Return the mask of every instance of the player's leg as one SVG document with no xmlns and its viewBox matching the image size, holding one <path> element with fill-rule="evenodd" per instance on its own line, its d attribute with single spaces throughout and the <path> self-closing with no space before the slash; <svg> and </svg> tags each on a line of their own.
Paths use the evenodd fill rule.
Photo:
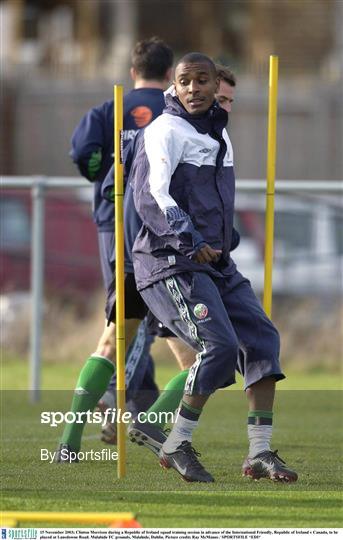
<svg viewBox="0 0 343 540">
<path fill-rule="evenodd" d="M 141 407 L 142 403 L 135 403 L 134 394 L 142 383 L 144 379 L 146 369 L 153 373 L 153 362 L 150 353 L 150 349 L 153 339 L 149 337 L 146 328 L 146 324 L 142 323 L 135 339 L 127 354 L 125 366 L 125 374 L 127 394 L 127 408 L 133 413 Z M 113 231 L 98 232 L 98 240 L 101 266 L 105 288 L 108 298 L 106 312 L 108 320 L 115 321 L 115 281 L 112 279 L 115 272 L 115 239 Z M 144 319 L 146 313 L 146 309 L 142 300 L 136 288 L 133 270 L 126 273 L 125 280 L 125 318 L 129 320 L 132 319 Z M 115 407 L 116 399 L 116 373 L 114 373 L 106 392 L 98 404 L 99 409 L 102 411 L 106 409 Z M 145 382 L 146 389 L 150 389 L 152 395 L 158 391 L 155 381 L 148 377 Z"/>
<path fill-rule="evenodd" d="M 115 370 L 116 348 L 115 315 L 115 285 L 114 280 L 109 288 L 106 306 L 106 313 L 107 321 L 103 332 L 99 340 L 95 351 L 86 361 L 80 373 L 75 389 L 71 407 L 71 411 L 75 413 L 84 414 L 81 422 L 76 422 L 65 425 L 59 448 L 56 457 L 57 462 L 69 461 L 68 451 L 78 452 L 81 445 L 81 440 L 86 421 L 86 413 L 93 410 L 104 393 Z M 128 348 L 137 331 L 140 319 L 144 317 L 146 310 L 144 303 L 141 300 L 137 307 L 137 319 L 135 314 L 129 314 L 125 321 L 126 341 L 126 348 Z"/>
<path fill-rule="evenodd" d="M 147 318 L 149 331 L 151 334 L 159 337 L 165 339 L 181 370 L 189 369 L 196 359 L 196 353 L 189 345 L 184 342 L 165 326 L 149 311 Z"/>
<path fill-rule="evenodd" d="M 76 385 L 70 410 L 79 416 L 84 412 L 82 422 L 66 423 L 61 439 L 59 449 L 56 456 L 56 461 L 60 462 L 69 461 L 69 451 L 78 452 L 81 446 L 81 441 L 83 432 L 86 422 L 86 412 L 93 411 L 98 401 L 106 389 L 115 369 L 116 346 L 115 337 L 115 326 L 112 322 L 108 325 L 106 322 L 105 328 L 94 352 L 86 361 L 81 371 Z M 126 321 L 126 328 L 128 344 L 134 335 L 140 321 L 137 320 Z"/>
<path fill-rule="evenodd" d="M 135 424 L 131 424 L 128 430 L 128 434 L 132 442 L 145 446 L 157 455 L 163 442 L 165 441 L 166 437 L 164 430 L 166 423 L 172 422 L 176 412 L 180 404 L 184 391 L 184 386 L 189 372 L 188 368 L 195 362 L 195 351 L 190 347 L 179 339 L 171 331 L 155 318 L 153 314 L 149 311 L 147 317 L 147 323 L 149 331 L 152 335 L 165 339 L 170 347 L 182 371 L 176 374 L 167 384 L 160 396 L 151 404 L 141 422 L 136 420 Z"/>
<path fill-rule="evenodd" d="M 153 400 L 158 396 L 158 389 L 154 381 L 151 376 L 153 372 L 153 365 L 150 353 L 150 348 L 154 338 L 148 334 L 146 322 L 140 320 L 145 318 L 147 309 L 140 295 L 137 290 L 133 273 L 127 273 L 125 277 L 125 316 L 127 322 L 134 321 L 134 330 L 132 334 L 134 338 L 126 355 L 125 375 L 126 389 L 126 396 L 128 403 L 128 409 L 134 416 L 144 406 L 150 405 Z M 102 410 L 116 406 L 116 372 L 114 372 L 106 392 L 97 405 Z M 106 308 L 106 314 L 109 320 L 115 320 L 116 293 L 115 288 L 115 282 L 113 281 L 110 288 Z M 116 444 L 116 424 L 107 423 L 102 430 L 102 440 L 109 444 Z M 143 393 L 146 397 L 150 394 L 151 398 L 150 402 L 143 404 Z M 145 380 L 146 373 L 150 373 L 150 377 Z M 143 391 L 142 387 L 144 379 L 145 381 L 145 387 Z"/>
<path fill-rule="evenodd" d="M 279 362 L 280 341 L 278 332 L 266 315 L 252 290 L 250 283 L 237 272 L 235 276 L 222 285 L 221 295 L 226 308 L 244 353 L 239 357 L 238 366 L 245 379 L 245 388 L 249 406 L 248 423 L 249 453 L 243 467 L 244 474 L 255 478 L 264 476 L 274 480 L 296 481 L 297 477 L 296 473 L 287 467 L 271 449 L 273 409 L 276 381 L 284 379 Z"/>
<path fill-rule="evenodd" d="M 145 320 L 139 322 L 136 333 L 126 353 L 125 370 L 126 394 L 127 401 L 133 399 L 144 379 L 146 370 L 152 371 L 154 368 L 150 354 L 150 349 L 153 339 L 147 332 Z M 115 372 L 112 377 L 106 391 L 98 403 L 98 408 L 102 411 L 108 408 L 114 408 L 116 404 L 116 394 L 117 378 Z M 150 379 L 151 384 L 155 382 Z M 155 384 L 153 390 L 157 389 Z"/>
<path fill-rule="evenodd" d="M 135 409 L 132 413 L 135 418 L 139 412 L 146 411 L 158 399 L 159 395 L 159 390 L 157 385 L 155 381 L 155 367 L 153 362 L 151 360 L 145 367 L 144 373 L 141 381 L 139 385 L 134 388 L 130 386 L 130 392 L 129 396 L 134 404 Z"/>
<path fill-rule="evenodd" d="M 155 402 L 159 395 L 158 388 L 154 380 L 154 366 L 150 354 L 150 348 L 154 338 L 147 333 L 146 322 L 145 320 L 140 323 L 135 337 L 131 344 L 126 356 L 125 374 L 126 390 L 127 409 L 135 418 L 140 411 L 144 411 Z M 106 392 L 97 405 L 103 410 L 116 407 L 116 372 L 112 377 Z M 102 434 L 101 439 L 108 444 L 116 444 L 117 440 L 117 424 L 108 422 L 102 429 Z"/>
<path fill-rule="evenodd" d="M 185 383 L 189 373 L 189 369 L 180 372 L 169 381 L 161 394 L 157 399 L 147 410 L 145 414 L 140 414 L 128 428 L 128 434 L 131 441 L 147 448 L 158 456 L 162 445 L 166 441 L 167 437 L 166 432 L 164 431 L 166 423 L 173 423 L 184 392 Z"/>
<path fill-rule="evenodd" d="M 197 426 L 202 409 L 210 394 L 220 387 L 233 384 L 238 350 L 238 343 L 230 321 L 223 305 L 217 288 L 209 276 L 201 273 L 176 275 L 144 289 L 141 293 L 146 303 L 160 321 L 187 343 L 198 351 L 197 360 L 190 369 L 179 413 L 171 432 L 161 450 L 160 456 L 162 466 L 175 468 L 187 481 L 212 482 L 213 478 L 200 464 L 192 447 L 192 433 Z"/>
<path fill-rule="evenodd" d="M 170 349 L 173 353 L 176 359 L 181 370 L 187 370 L 193 365 L 196 360 L 196 354 L 194 350 L 187 344 L 182 341 L 178 337 L 174 336 L 175 337 L 167 337 L 166 340 L 168 345 Z"/>
<path fill-rule="evenodd" d="M 181 370 L 181 372 L 174 376 L 167 384 L 163 392 L 152 406 L 148 409 L 147 413 L 154 413 L 156 416 L 156 423 L 163 429 L 167 420 L 168 414 L 174 412 L 179 406 L 184 393 L 184 388 L 189 372 L 189 370 L 196 360 L 196 353 L 191 347 L 176 336 L 165 337 L 168 345 L 175 357 Z M 150 414 L 151 422 L 155 416 L 151 415 Z M 163 412 L 166 416 L 164 421 Z"/>
<path fill-rule="evenodd" d="M 148 422 L 163 429 L 168 420 L 166 419 L 171 415 L 168 413 L 174 413 L 179 406 L 181 400 L 184 392 L 184 387 L 190 368 L 196 359 L 196 353 L 189 345 L 185 343 L 166 327 L 156 320 L 154 316 L 149 311 L 148 318 L 149 331 L 166 340 L 177 361 L 181 371 L 174 376 L 167 384 L 163 392 L 158 398 L 147 410 L 146 418 Z"/>
<path fill-rule="evenodd" d="M 157 388 L 153 379 L 146 377 L 153 367 L 152 363 L 147 364 L 145 356 L 150 351 L 142 349 L 140 356 L 134 351 L 140 348 L 139 343 L 143 340 L 150 340 L 145 331 L 140 338 L 145 323 L 141 323 L 140 329 L 127 354 L 126 371 L 127 399 L 130 399 L 130 411 L 135 417 L 139 411 L 148 410 L 143 422 L 137 421 L 129 427 L 128 432 L 131 441 L 145 446 L 151 450 L 157 455 L 162 444 L 166 438 L 164 431 L 165 425 L 179 406 L 184 391 L 184 387 L 188 374 L 188 369 L 186 368 L 171 379 L 166 386 L 162 394 L 158 398 L 156 394 Z M 180 366 L 190 367 L 195 362 L 195 352 L 178 338 L 167 328 L 160 324 L 150 312 L 147 323 L 149 327 L 149 332 L 162 338 L 166 338 Z M 116 381 L 116 374 L 114 373 L 107 390 L 98 405 L 100 409 L 104 410 L 109 407 L 115 407 L 116 399 L 115 395 Z M 102 428 L 102 440 L 108 444 L 116 444 L 116 426 L 110 423 Z M 127 306 L 132 305 L 136 307 L 141 301 L 141 297 L 133 299 L 133 291 L 126 301 Z M 134 290 L 133 285 L 130 289 L 127 284 L 126 290 Z M 142 374 L 145 376 L 140 378 L 138 374 Z M 149 400 L 153 402 L 148 404 Z M 156 398 L 152 399 L 155 394 Z"/>
<path fill-rule="evenodd" d="M 129 426 L 128 433 L 131 441 L 147 448 L 158 456 L 161 446 L 166 439 L 166 435 L 164 431 L 165 424 L 173 421 L 176 409 L 178 408 L 184 391 L 184 387 L 188 374 L 188 370 L 183 370 L 173 377 L 168 383 L 159 397 L 147 408 L 146 415 L 140 415 L 140 419 L 136 418 L 134 423 Z M 150 333 L 161 338 L 169 338 L 172 336 L 176 339 L 178 339 L 170 330 L 157 321 L 153 314 L 149 311 L 147 318 L 147 323 Z M 192 353 L 193 359 L 195 354 L 189 347 L 185 345 Z"/>
<path fill-rule="evenodd" d="M 243 475 L 256 479 L 264 477 L 274 481 L 289 482 L 295 482 L 298 477 L 297 473 L 292 469 L 278 456 L 277 451 L 272 451 L 270 447 L 270 443 L 272 435 L 273 409 L 273 405 L 275 393 L 275 378 L 272 376 L 260 380 L 250 386 L 246 390 L 249 405 L 248 422 L 249 452 L 248 456 L 243 464 L 242 471 Z"/>
</svg>

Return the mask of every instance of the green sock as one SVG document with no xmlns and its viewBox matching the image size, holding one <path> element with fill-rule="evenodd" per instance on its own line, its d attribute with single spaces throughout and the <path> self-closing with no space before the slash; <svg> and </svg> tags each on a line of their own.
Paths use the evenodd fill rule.
<svg viewBox="0 0 343 540">
<path fill-rule="evenodd" d="M 183 395 L 185 383 L 189 372 L 189 368 L 179 373 L 169 381 L 161 395 L 147 411 L 147 414 L 152 413 L 156 413 L 157 417 L 160 413 L 167 412 L 174 412 L 179 405 Z M 162 428 L 163 430 L 165 423 L 163 417 L 158 419 L 158 416 L 154 422 L 154 415 L 150 415 L 149 422 Z"/>
<path fill-rule="evenodd" d="M 74 394 L 70 411 L 75 413 L 82 412 L 93 411 L 97 403 L 107 388 L 110 379 L 114 371 L 114 367 L 110 360 L 103 357 L 91 356 L 86 362 L 81 370 Z M 60 443 L 67 443 L 75 452 L 79 451 L 81 444 L 81 438 L 85 424 L 85 420 L 81 423 L 66 423 Z"/>
</svg>

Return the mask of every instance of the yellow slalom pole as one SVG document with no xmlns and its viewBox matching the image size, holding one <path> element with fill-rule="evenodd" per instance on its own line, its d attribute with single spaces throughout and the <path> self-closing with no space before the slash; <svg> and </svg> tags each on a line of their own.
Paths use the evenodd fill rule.
<svg viewBox="0 0 343 540">
<path fill-rule="evenodd" d="M 117 380 L 117 413 L 122 415 L 125 411 L 125 321 L 124 276 L 124 236 L 123 203 L 124 190 L 123 177 L 122 144 L 123 118 L 123 87 L 115 84 L 114 89 L 114 182 L 115 226 L 115 249 L 116 271 L 116 358 Z M 117 424 L 118 446 L 118 463 L 117 470 L 118 478 L 124 477 L 126 472 L 126 432 L 124 423 L 120 420 Z"/>
<path fill-rule="evenodd" d="M 98 524 L 109 524 L 113 522 L 128 522 L 134 519 L 134 515 L 129 512 L 118 512 L 114 513 L 108 512 L 51 512 L 9 511 L 5 511 L 0 513 L 1 525 L 12 526 L 8 524 L 12 522 L 18 523 L 23 522 L 78 523 L 87 524 L 97 523 Z"/>
<path fill-rule="evenodd" d="M 276 153 L 277 110 L 278 80 L 278 57 L 272 54 L 270 57 L 269 82 L 269 99 L 268 122 L 268 138 L 267 161 L 267 179 L 266 202 L 265 237 L 264 283 L 263 307 L 267 315 L 271 318 L 272 308 L 272 281 L 273 259 L 274 223 L 274 205 L 275 183 Z"/>
</svg>

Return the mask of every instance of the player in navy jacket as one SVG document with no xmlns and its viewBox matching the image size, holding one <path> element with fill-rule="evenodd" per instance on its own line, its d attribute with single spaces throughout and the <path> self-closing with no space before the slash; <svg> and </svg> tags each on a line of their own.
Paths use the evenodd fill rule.
<svg viewBox="0 0 343 540">
<path fill-rule="evenodd" d="M 71 155 L 83 175 L 94 183 L 94 219 L 98 228 L 101 263 L 107 295 L 113 297 L 116 288 L 113 283 L 114 265 L 114 223 L 113 204 L 101 198 L 101 188 L 102 182 L 113 162 L 113 102 L 109 101 L 87 113 L 73 134 Z M 171 76 L 173 54 L 170 48 L 157 37 L 138 42 L 133 50 L 131 74 L 136 87 L 124 97 L 124 145 L 128 144 L 135 136 L 140 129 L 148 124 L 162 112 L 164 105 L 163 90 L 168 86 Z M 134 413 L 145 408 L 157 398 L 158 391 L 153 379 L 153 367 L 149 352 L 152 338 L 148 336 L 145 321 L 141 322 L 148 310 L 137 291 L 133 273 L 126 276 L 125 310 L 127 343 L 130 347 L 127 352 L 126 367 L 127 397 L 135 397 L 135 403 L 131 403 L 131 411 Z M 80 373 L 75 391 L 71 410 L 75 412 L 85 412 L 93 409 L 105 392 L 109 382 L 115 371 L 115 324 L 106 322 L 104 331 L 94 352 L 86 362 Z M 56 458 L 58 462 L 69 461 L 70 451 L 79 451 L 84 424 L 66 424 Z M 140 387 L 150 391 L 136 395 Z M 105 407 L 112 407 L 114 403 L 103 402 Z M 113 393 L 109 393 L 108 398 L 112 398 Z"/>
<path fill-rule="evenodd" d="M 187 481 L 213 482 L 213 478 L 200 463 L 191 443 L 192 435 L 208 397 L 219 388 L 231 385 L 235 382 L 235 369 L 239 370 L 244 376 L 249 406 L 248 422 L 249 454 L 243 465 L 244 474 L 253 478 L 265 477 L 277 481 L 295 481 L 298 477 L 270 448 L 272 429 L 272 412 L 276 381 L 284 379 L 279 362 L 279 336 L 277 330 L 267 317 L 255 296 L 248 280 L 238 272 L 231 256 L 235 186 L 232 145 L 224 128 L 227 122 L 227 114 L 213 101 L 218 85 L 215 66 L 209 58 L 199 53 L 190 53 L 181 60 L 175 71 L 175 93 L 166 98 L 167 106 L 163 114 L 147 127 L 136 142 L 136 151 L 128 180 L 133 184 L 135 205 L 143 223 L 133 247 L 133 260 L 137 285 L 145 302 L 158 319 L 198 352 L 196 361 L 191 368 L 187 379 L 178 417 L 160 452 L 160 464 L 166 468 L 174 468 Z M 239 347 L 244 351 L 244 358 L 238 356 Z"/>
<path fill-rule="evenodd" d="M 167 338 L 167 343 L 177 359 L 181 371 L 169 381 L 164 391 L 147 411 L 150 420 L 155 419 L 154 424 L 163 429 L 152 432 L 148 423 L 141 423 L 138 419 L 128 428 L 128 435 L 133 442 L 138 443 L 157 454 L 165 438 L 164 432 L 165 422 L 165 412 L 173 413 L 179 404 L 183 394 L 185 382 L 189 373 L 189 369 L 195 361 L 195 351 L 174 335 L 168 334 L 166 328 L 158 321 L 150 316 L 150 311 L 148 319 L 150 331 Z M 124 222 L 125 232 L 124 236 L 125 256 L 125 272 L 130 273 L 134 272 L 132 260 L 132 247 L 142 224 L 134 205 L 132 187 L 127 181 L 133 162 L 136 146 L 142 133 L 142 131 L 124 151 L 124 176 L 125 186 L 124 209 Z M 216 67 L 220 82 L 216 99 L 226 111 L 230 111 L 234 96 L 235 77 L 229 69 L 217 64 Z M 113 169 L 113 165 L 102 185 L 102 195 L 113 203 Z M 231 252 L 239 245 L 239 234 L 234 228 L 231 246 Z M 106 305 L 107 319 L 111 319 L 113 312 L 112 305 L 113 301 L 110 296 Z M 111 442 L 108 437 L 106 442 Z"/>
</svg>

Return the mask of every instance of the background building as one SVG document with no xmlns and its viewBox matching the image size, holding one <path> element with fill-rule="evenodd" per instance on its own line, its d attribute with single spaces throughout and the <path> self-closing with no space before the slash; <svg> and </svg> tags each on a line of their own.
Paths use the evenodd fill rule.
<svg viewBox="0 0 343 540">
<path fill-rule="evenodd" d="M 238 92 L 230 130 L 234 142 L 238 177 L 263 178 L 265 174 L 265 153 L 268 61 L 270 54 L 279 54 L 280 60 L 279 138 L 278 177 L 293 179 L 340 178 L 342 174 L 343 120 L 342 89 L 343 55 L 343 3 L 339 0 L 215 0 L 211 3 L 204 0 L 132 0 L 125 2 L 118 0 L 2 0 L 0 4 L 2 37 L 1 50 L 2 91 L 1 102 L 2 117 L 0 167 L 4 174 L 72 174 L 75 170 L 68 157 L 70 135 L 76 123 L 89 106 L 112 97 L 112 82 L 122 82 L 128 90 L 131 85 L 128 76 L 130 49 L 136 40 L 156 34 L 166 40 L 179 56 L 190 50 L 200 50 L 231 66 L 238 76 Z"/>
</svg>

